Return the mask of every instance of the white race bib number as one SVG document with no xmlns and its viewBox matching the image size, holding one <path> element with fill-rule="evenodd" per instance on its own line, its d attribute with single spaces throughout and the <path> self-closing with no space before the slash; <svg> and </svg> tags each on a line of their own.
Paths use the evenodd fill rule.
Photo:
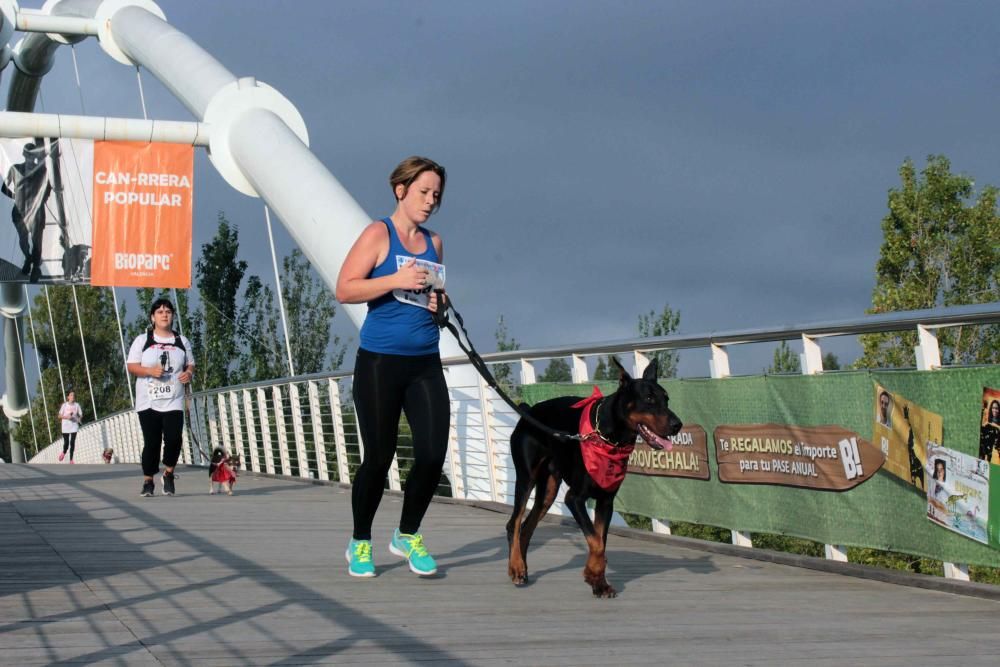
<svg viewBox="0 0 1000 667">
<path fill-rule="evenodd" d="M 426 269 L 429 273 L 427 286 L 419 290 L 393 289 L 393 296 L 400 302 L 425 308 L 429 308 L 430 295 L 433 289 L 444 289 L 445 279 L 445 266 L 440 264 L 416 258 L 416 266 Z M 410 256 L 396 255 L 397 270 L 415 258 Z"/>
<path fill-rule="evenodd" d="M 148 396 L 152 402 L 161 403 L 165 403 L 170 401 L 180 395 L 179 388 L 179 383 L 171 382 L 165 382 L 153 379 L 150 379 L 147 385 Z"/>
</svg>

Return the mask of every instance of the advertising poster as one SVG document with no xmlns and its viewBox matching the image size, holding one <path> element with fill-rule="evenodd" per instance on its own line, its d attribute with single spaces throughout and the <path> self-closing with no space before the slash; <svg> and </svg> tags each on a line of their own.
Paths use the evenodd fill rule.
<svg viewBox="0 0 1000 667">
<path fill-rule="evenodd" d="M 95 142 L 93 163 L 94 179 L 93 212 L 94 226 L 93 239 L 94 251 L 91 280 L 92 285 L 188 288 L 191 283 L 191 262 L 193 193 L 193 147 L 189 145 L 123 142 Z"/>
<path fill-rule="evenodd" d="M 926 451 L 928 484 L 927 493 L 927 516 L 932 522 L 977 541 L 987 543 L 987 526 L 990 492 L 990 466 L 987 462 L 965 454 L 930 443 Z"/>
<path fill-rule="evenodd" d="M 0 201 L 0 282 L 59 283 L 84 283 L 89 282 L 92 238 L 90 207 L 93 184 L 93 142 L 88 140 L 34 138 L 0 139 L 0 172 L 4 176 Z"/>
<path fill-rule="evenodd" d="M 781 485 L 832 491 L 844 491 L 852 488 L 872 477 L 885 461 L 881 451 L 855 433 L 839 426 L 802 427 L 778 424 L 722 425 L 715 430 L 714 435 L 720 480 L 724 482 Z"/>
<path fill-rule="evenodd" d="M 980 427 L 979 450 L 978 458 L 993 464 L 1000 464 L 1000 390 L 987 387 L 983 388 L 982 409 Z"/>
<path fill-rule="evenodd" d="M 885 469 L 892 474 L 926 492 L 925 468 L 926 452 L 930 445 L 940 446 L 943 441 L 943 425 L 941 416 L 920 407 L 899 394 L 895 394 L 876 383 L 875 388 L 873 431 L 873 441 L 886 458 Z"/>
<path fill-rule="evenodd" d="M 682 477 L 705 480 L 711 479 L 708 461 L 707 433 L 700 425 L 685 425 L 679 433 L 669 438 L 673 445 L 671 451 L 653 449 L 640 439 L 629 458 L 628 473 L 651 476 Z"/>
</svg>

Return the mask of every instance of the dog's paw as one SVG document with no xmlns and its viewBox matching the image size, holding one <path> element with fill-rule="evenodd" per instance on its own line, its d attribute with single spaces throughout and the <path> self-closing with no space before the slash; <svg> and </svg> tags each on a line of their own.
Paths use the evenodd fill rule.
<svg viewBox="0 0 1000 667">
<path fill-rule="evenodd" d="M 592 589 L 594 596 L 602 599 L 613 598 L 617 597 L 617 591 L 609 584 L 606 581 L 602 584 L 593 586 Z"/>
<path fill-rule="evenodd" d="M 507 570 L 513 584 L 517 586 L 522 586 L 528 584 L 527 566 L 520 567 L 510 566 Z"/>
</svg>

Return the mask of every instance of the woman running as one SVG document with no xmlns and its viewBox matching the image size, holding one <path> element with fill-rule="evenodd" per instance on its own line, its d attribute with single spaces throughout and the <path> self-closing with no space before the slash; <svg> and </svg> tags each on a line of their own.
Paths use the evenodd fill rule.
<svg viewBox="0 0 1000 667">
<path fill-rule="evenodd" d="M 61 421 L 61 430 L 64 447 L 62 452 L 58 457 L 59 462 L 63 461 L 68 450 L 70 464 L 74 463 L 75 443 L 76 438 L 82 418 L 82 408 L 75 400 L 75 391 L 68 391 L 66 401 L 59 407 L 58 416 Z"/>
<path fill-rule="evenodd" d="M 337 278 L 336 297 L 341 303 L 368 303 L 368 312 L 361 330 L 354 375 L 353 390 L 359 428 L 364 444 L 364 457 L 352 487 L 353 533 L 346 555 L 352 577 L 374 577 L 371 529 L 397 445 L 400 414 L 404 412 L 412 432 L 414 463 L 406 480 L 401 518 L 389 544 L 390 552 L 407 560 L 411 571 L 419 575 L 433 575 L 438 569 L 418 530 L 439 481 L 446 453 L 449 430 L 450 402 L 438 349 L 439 331 L 431 316 L 439 308 L 438 295 L 431 289 L 433 274 L 442 270 L 443 248 L 440 236 L 422 226 L 441 205 L 446 179 L 446 169 L 429 159 L 411 156 L 397 166 L 388 179 L 397 204 L 392 215 L 369 224 L 352 247 Z"/>
<path fill-rule="evenodd" d="M 136 406 L 144 441 L 141 458 L 144 480 L 140 496 L 149 497 L 155 493 L 154 477 L 159 470 L 162 445 L 162 459 L 164 470 L 161 480 L 164 495 L 175 495 L 174 469 L 180 453 L 184 420 L 183 406 L 184 396 L 184 385 L 190 382 L 193 375 L 194 365 L 190 341 L 173 330 L 174 308 L 168 299 L 157 299 L 149 310 L 151 327 L 132 342 L 127 359 L 128 372 L 136 376 Z"/>
</svg>

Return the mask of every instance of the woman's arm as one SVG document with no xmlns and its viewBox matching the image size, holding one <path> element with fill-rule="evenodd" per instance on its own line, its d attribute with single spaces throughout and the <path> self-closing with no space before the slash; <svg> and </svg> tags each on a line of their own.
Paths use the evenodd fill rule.
<svg viewBox="0 0 1000 667">
<path fill-rule="evenodd" d="M 351 248 L 338 276 L 335 294 L 336 299 L 342 303 L 364 303 L 377 298 L 395 289 L 420 289 L 425 283 L 427 271 L 415 265 L 415 260 L 398 269 L 395 273 L 376 278 L 368 278 L 369 274 L 380 262 L 385 260 L 389 244 L 388 232 L 382 222 L 374 222 L 367 227 Z"/>
</svg>

